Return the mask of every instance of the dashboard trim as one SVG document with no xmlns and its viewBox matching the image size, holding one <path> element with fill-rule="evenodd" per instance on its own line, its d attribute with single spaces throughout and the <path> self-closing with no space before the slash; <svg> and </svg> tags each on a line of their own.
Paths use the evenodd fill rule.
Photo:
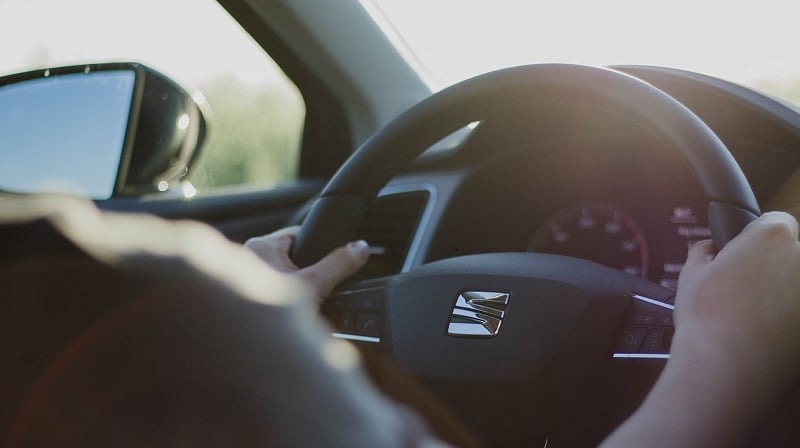
<svg viewBox="0 0 800 448">
<path fill-rule="evenodd" d="M 669 359 L 671 355 L 667 354 L 654 354 L 632 353 L 614 353 L 612 358 L 623 359 Z"/>
<path fill-rule="evenodd" d="M 375 337 L 363 336 L 344 333 L 337 333 L 335 332 L 331 334 L 334 338 L 346 340 L 359 342 L 376 343 L 380 343 L 382 339 Z"/>
<path fill-rule="evenodd" d="M 381 190 L 379 197 L 419 191 L 424 191 L 428 193 L 428 198 L 405 257 L 400 273 L 409 272 L 414 265 L 421 246 L 422 240 L 430 223 L 437 199 L 437 190 L 435 186 L 429 183 L 414 183 L 412 184 L 388 185 Z"/>
<path fill-rule="evenodd" d="M 632 292 L 630 295 L 632 299 L 641 301 L 670 310 L 674 310 L 674 305 L 672 305 L 653 299 Z"/>
</svg>

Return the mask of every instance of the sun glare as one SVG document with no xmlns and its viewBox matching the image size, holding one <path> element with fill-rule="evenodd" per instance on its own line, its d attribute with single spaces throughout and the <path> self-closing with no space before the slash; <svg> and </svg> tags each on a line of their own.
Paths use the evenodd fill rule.
<svg viewBox="0 0 800 448">
<path fill-rule="evenodd" d="M 64 2 L 41 0 L 0 0 L 0 75 L 34 68 L 102 61 L 132 61 L 142 62 L 162 71 L 188 86 L 197 86 L 221 76 L 232 76 L 246 83 L 267 82 L 275 79 L 277 72 L 262 50 L 214 0 L 141 0 L 137 1 L 79 0 Z"/>
<path fill-rule="evenodd" d="M 675 0 L 667 2 L 646 2 L 629 0 L 524 2 L 513 0 L 480 1 L 462 0 L 373 0 L 421 61 L 445 85 L 482 72 L 502 67 L 538 62 L 568 62 L 594 65 L 639 64 L 661 65 L 692 70 L 747 84 L 761 80 L 800 76 L 800 40 L 797 36 L 797 20 L 800 3 L 786 0 L 767 0 L 759 2 L 732 2 L 728 0 Z"/>
<path fill-rule="evenodd" d="M 571 0 L 558 1 L 478 0 L 360 0 L 393 41 L 408 44 L 401 53 L 412 63 L 427 68 L 426 78 L 437 89 L 479 73 L 503 67 L 538 62 L 568 62 L 594 65 L 643 64 L 684 68 L 746 84 L 780 81 L 800 77 L 800 40 L 797 36 L 796 18 L 800 12 L 800 3 L 789 0 L 764 0 L 760 2 L 732 2 L 728 0 L 674 0 L 667 2 Z M 225 73 L 246 82 L 274 79 L 276 71 L 264 58 L 254 41 L 242 46 L 242 30 L 215 1 L 182 0 L 125 2 L 102 0 L 59 2 L 39 0 L 1 0 L 0 9 L 0 75 L 34 67 L 102 60 L 140 60 L 165 72 L 192 87 Z M 190 35 L 175 26 L 175 17 L 185 17 L 194 33 Z M 236 66 L 235 74 L 225 70 Z"/>
</svg>

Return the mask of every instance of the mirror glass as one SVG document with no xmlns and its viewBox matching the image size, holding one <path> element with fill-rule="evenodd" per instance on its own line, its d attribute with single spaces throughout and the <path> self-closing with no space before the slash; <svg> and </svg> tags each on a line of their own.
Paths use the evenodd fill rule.
<svg viewBox="0 0 800 448">
<path fill-rule="evenodd" d="M 124 145 L 135 82 L 135 72 L 128 70 L 112 70 L 85 73 L 63 74 L 18 82 L 0 87 L 0 190 L 26 193 L 55 192 L 77 194 L 97 199 L 106 199 L 112 196 Z"/>
</svg>

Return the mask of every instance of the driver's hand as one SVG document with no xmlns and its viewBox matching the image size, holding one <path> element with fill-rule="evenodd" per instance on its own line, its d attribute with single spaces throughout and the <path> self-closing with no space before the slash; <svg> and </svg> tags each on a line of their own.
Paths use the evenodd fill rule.
<svg viewBox="0 0 800 448">
<path fill-rule="evenodd" d="M 686 264 L 679 281 L 676 302 L 676 334 L 673 346 L 673 356 L 712 361 L 729 364 L 714 367 L 730 369 L 730 375 L 753 376 L 746 380 L 757 381 L 758 388 L 762 393 L 779 394 L 795 379 L 800 369 L 800 244 L 798 240 L 798 223 L 790 214 L 770 211 L 750 224 L 714 257 L 711 241 L 700 242 L 690 250 Z"/>
<path fill-rule="evenodd" d="M 320 301 L 328 296 L 337 284 L 356 273 L 367 261 L 369 254 L 369 245 L 362 240 L 352 242 L 336 249 L 316 263 L 302 269 L 298 268 L 289 257 L 289 251 L 300 228 L 298 225 L 278 230 L 268 235 L 249 239 L 244 246 L 251 250 L 270 266 L 279 271 L 288 273 L 298 277 L 311 286 Z"/>
<path fill-rule="evenodd" d="M 675 312 L 675 331 L 669 359 L 662 374 L 639 409 L 604 442 L 603 447 L 641 447 L 644 439 L 653 447 L 675 447 L 739 446 L 776 403 L 800 373 L 800 244 L 798 240 L 798 222 L 790 215 L 779 211 L 765 214 L 750 224 L 715 256 L 711 241 L 700 242 L 691 249 L 679 280 Z"/>
</svg>

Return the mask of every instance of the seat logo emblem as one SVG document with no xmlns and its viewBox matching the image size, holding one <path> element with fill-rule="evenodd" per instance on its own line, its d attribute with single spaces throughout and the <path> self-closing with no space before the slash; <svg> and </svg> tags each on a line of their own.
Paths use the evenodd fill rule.
<svg viewBox="0 0 800 448">
<path fill-rule="evenodd" d="M 467 291 L 459 294 L 450 317 L 447 335 L 492 338 L 498 334 L 506 311 L 510 295 L 510 293 L 471 291 Z"/>
</svg>

